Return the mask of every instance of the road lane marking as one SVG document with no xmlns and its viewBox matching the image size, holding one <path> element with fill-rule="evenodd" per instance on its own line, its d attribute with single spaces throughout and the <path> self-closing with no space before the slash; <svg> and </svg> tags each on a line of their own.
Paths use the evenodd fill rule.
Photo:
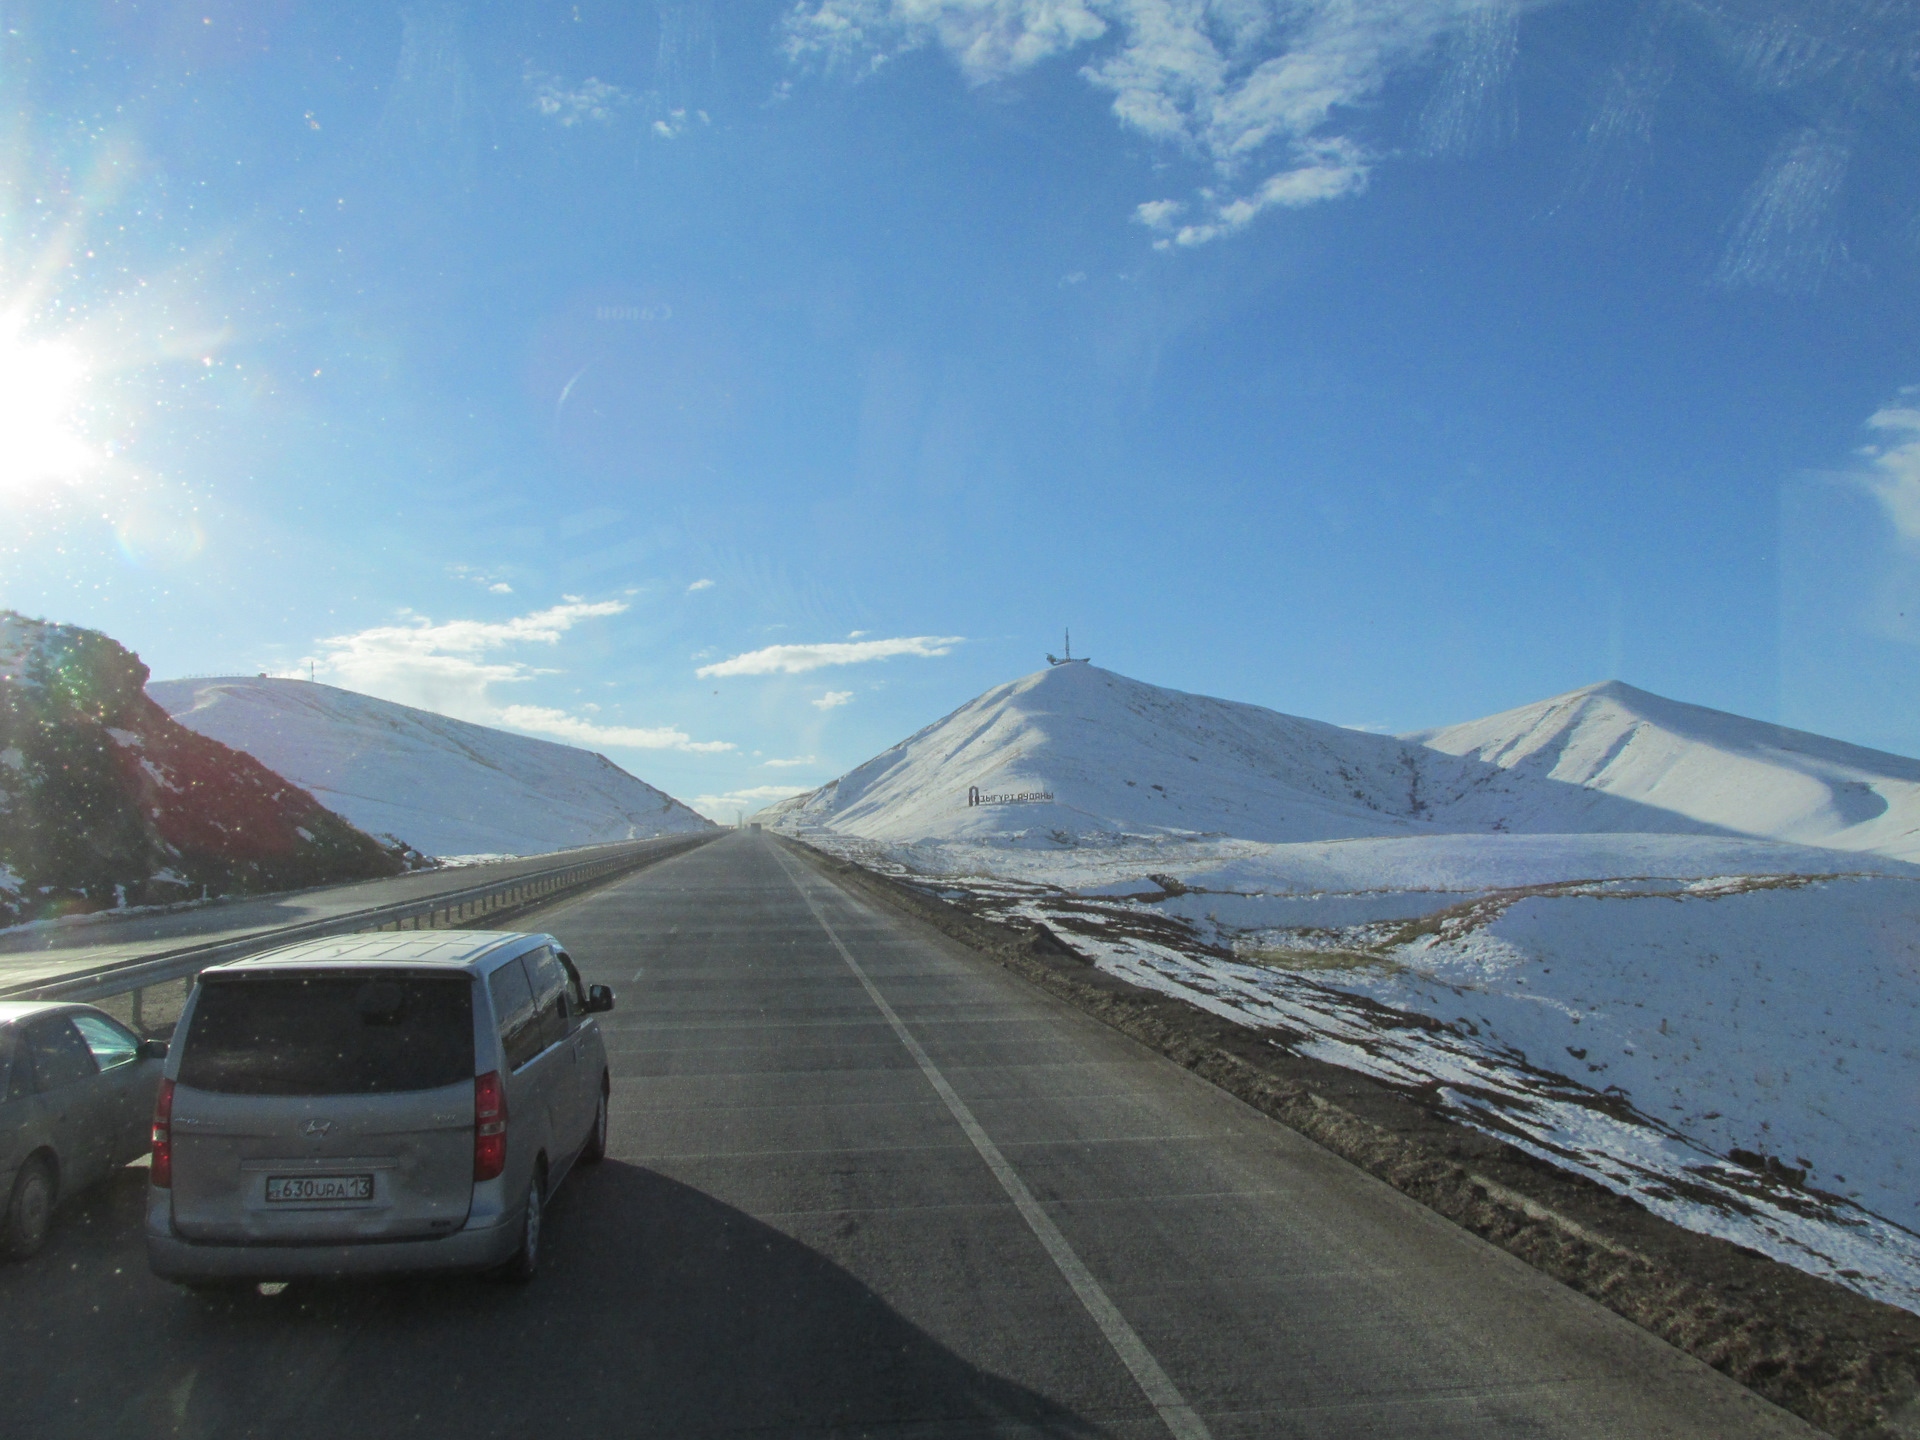
<svg viewBox="0 0 1920 1440">
<path fill-rule="evenodd" d="M 1069 1285 L 1176 1440 L 1212 1440 L 1209 1428 L 1180 1392 L 969 1109 L 845 945 L 783 853 L 774 852 L 817 922 L 978 1152 Z"/>
</svg>

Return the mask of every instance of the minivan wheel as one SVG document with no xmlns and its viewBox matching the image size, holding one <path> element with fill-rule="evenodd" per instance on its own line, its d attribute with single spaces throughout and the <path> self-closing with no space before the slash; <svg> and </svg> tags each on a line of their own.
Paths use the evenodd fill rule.
<svg viewBox="0 0 1920 1440">
<path fill-rule="evenodd" d="M 582 1161 L 589 1164 L 601 1162 L 607 1154 L 609 1120 L 609 1100 L 604 1081 L 597 1100 L 597 1105 L 592 1127 L 581 1156 Z"/>
<path fill-rule="evenodd" d="M 55 1194 L 55 1182 L 52 1168 L 44 1158 L 35 1156 L 24 1163 L 17 1175 L 4 1219 L 0 1221 L 0 1247 L 10 1259 L 23 1260 L 35 1255 L 44 1245 L 50 1224 Z"/>
<path fill-rule="evenodd" d="M 515 1283 L 527 1283 L 535 1277 L 539 1265 L 544 1217 L 542 1177 L 537 1171 L 529 1186 L 523 1209 L 520 1246 L 513 1257 L 497 1272 L 501 1279 Z"/>
</svg>

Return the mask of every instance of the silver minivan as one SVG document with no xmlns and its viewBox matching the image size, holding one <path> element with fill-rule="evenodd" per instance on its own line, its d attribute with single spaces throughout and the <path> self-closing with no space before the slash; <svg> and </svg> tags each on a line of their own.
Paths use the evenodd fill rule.
<svg viewBox="0 0 1920 1440">
<path fill-rule="evenodd" d="M 604 985 L 584 989 L 569 957 L 550 934 L 441 931 L 356 935 L 304 942 L 202 971 L 177 1026 L 155 1105 L 146 1238 L 153 1272 L 191 1286 L 402 1272 L 491 1270 L 524 1281 L 538 1268 L 544 1204 L 576 1160 L 598 1161 L 606 1148 L 610 1075 L 596 1014 L 612 1009 L 615 997 Z"/>
</svg>

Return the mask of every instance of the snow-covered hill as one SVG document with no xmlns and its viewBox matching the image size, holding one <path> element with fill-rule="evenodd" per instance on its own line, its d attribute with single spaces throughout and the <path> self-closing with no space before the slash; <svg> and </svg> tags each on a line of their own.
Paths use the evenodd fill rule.
<svg viewBox="0 0 1920 1440">
<path fill-rule="evenodd" d="M 0 925 L 137 905 L 161 904 L 213 895 L 254 893 L 394 875 L 407 860 L 251 757 L 174 723 L 141 689 L 149 671 L 135 654 L 100 632 L 0 611 Z"/>
<path fill-rule="evenodd" d="M 1149 685 L 1076 663 L 997 687 L 827 786 L 761 812 L 766 820 L 836 854 L 924 880 L 979 910 L 1047 924 L 1105 970 L 1253 1026 L 1277 1028 L 1296 1051 L 1422 1089 L 1457 1117 L 1638 1199 L 1660 1213 L 1920 1312 L 1920 1212 L 1914 1190 L 1920 1124 L 1909 1101 L 1920 1079 L 1911 1037 L 1920 1008 L 1920 763 L 1606 684 L 1448 730 L 1398 737 L 1369 734 Z"/>
<path fill-rule="evenodd" d="M 1602 797 L 1631 800 L 1693 821 L 1755 836 L 1920 860 L 1920 762 L 1654 695 L 1618 682 L 1607 682 L 1475 721 L 1402 736 L 1441 752 L 1501 766 L 1520 778 L 1560 781 L 1586 788 L 1598 805 Z"/>
<path fill-rule="evenodd" d="M 1055 666 L 993 689 L 825 787 L 772 808 L 767 817 L 791 825 L 820 825 L 873 840 L 980 840 L 1039 847 L 1098 843 L 1126 837 L 1225 837 L 1279 843 L 1445 833 L 1730 833 L 1715 822 L 1410 742 L 1146 684 L 1088 664 Z M 969 804 L 975 789 L 990 803 Z"/>
<path fill-rule="evenodd" d="M 496 730 L 322 684 L 286 679 L 235 677 L 150 683 L 147 693 L 181 724 L 252 755 L 367 831 L 395 836 L 427 854 L 533 854 L 581 845 L 706 829 L 711 822 L 593 752 Z"/>
</svg>

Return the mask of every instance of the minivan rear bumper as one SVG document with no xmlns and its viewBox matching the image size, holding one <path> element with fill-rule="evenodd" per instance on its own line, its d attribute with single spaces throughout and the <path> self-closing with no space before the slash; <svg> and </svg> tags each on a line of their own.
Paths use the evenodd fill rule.
<svg viewBox="0 0 1920 1440">
<path fill-rule="evenodd" d="M 520 1248 L 520 1215 L 472 1217 L 467 1227 L 447 1235 L 419 1240 L 319 1245 L 203 1243 L 185 1240 L 172 1233 L 165 1198 L 150 1207 L 146 1232 L 148 1258 L 154 1275 L 182 1282 L 269 1281 L 325 1277 L 335 1278 L 423 1273 L 481 1272 L 506 1263 Z"/>
</svg>

